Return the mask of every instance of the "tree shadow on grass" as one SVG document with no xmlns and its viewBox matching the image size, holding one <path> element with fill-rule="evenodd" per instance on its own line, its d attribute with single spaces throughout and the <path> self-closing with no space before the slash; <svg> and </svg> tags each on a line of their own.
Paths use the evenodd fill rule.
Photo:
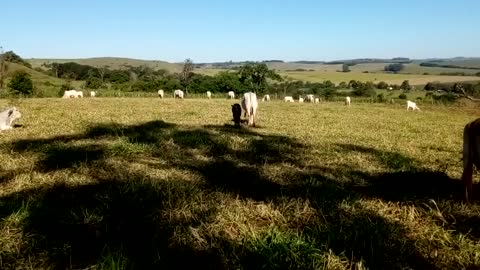
<svg viewBox="0 0 480 270">
<path fill-rule="evenodd" d="M 437 172 L 419 172 L 414 160 L 401 155 L 352 145 L 343 145 L 338 148 L 346 154 L 355 151 L 371 154 L 392 169 L 409 168 L 406 172 L 371 175 L 355 168 L 308 168 L 303 162 L 305 146 L 286 136 L 260 134 L 248 129 L 234 129 L 227 126 L 206 126 L 202 128 L 192 128 L 158 121 L 135 125 L 103 124 L 92 126 L 81 134 L 34 140 L 20 140 L 12 144 L 12 150 L 19 152 L 30 152 L 40 155 L 34 170 L 45 172 L 74 168 L 80 164 L 89 169 L 80 173 L 94 181 L 93 184 L 70 186 L 63 184 L 18 192 L 0 198 L 0 216 L 5 217 L 28 205 L 23 231 L 29 242 L 21 252 L 24 256 L 47 254 L 46 264 L 58 269 L 86 267 L 101 263 L 107 252 L 122 253 L 131 268 L 148 269 L 163 267 L 185 268 L 192 266 L 201 269 L 222 269 L 237 266 L 251 268 L 267 267 L 274 268 L 314 268 L 305 261 L 297 261 L 304 254 L 310 259 L 319 255 L 311 255 L 306 249 L 300 249 L 299 254 L 292 254 L 289 250 L 296 238 L 279 241 L 268 237 L 258 242 L 247 240 L 241 244 L 219 235 L 210 236 L 209 242 L 195 234 L 195 230 L 211 224 L 222 206 L 218 204 L 220 194 L 243 200 L 266 201 L 278 206 L 292 199 L 308 200 L 324 221 L 305 222 L 292 225 L 295 233 L 304 236 L 308 244 L 323 252 L 330 248 L 338 255 L 346 255 L 354 262 L 362 260 L 372 269 L 431 268 L 434 262 L 420 254 L 414 243 L 407 235 L 405 227 L 355 203 L 360 198 L 371 197 L 400 202 L 443 196 L 452 191 L 451 179 Z M 109 148 L 99 140 L 120 139 L 131 144 L 152 146 L 153 152 L 144 153 L 170 162 L 165 166 L 199 174 L 203 180 L 201 184 L 184 180 L 150 176 L 144 171 L 130 171 L 123 167 L 108 167 Z M 262 169 L 263 164 L 287 165 L 280 184 L 269 178 Z M 351 182 L 338 179 L 360 177 L 367 185 L 357 186 Z M 233 147 L 231 141 L 237 137 L 244 141 L 242 147 Z M 117 152 L 116 157 L 128 163 L 128 158 Z M 438 191 L 427 188 L 433 184 L 441 185 Z M 15 256 L 4 259 L 15 266 Z M 355 209 L 345 209 L 344 205 L 355 205 Z M 273 246 L 278 247 L 278 252 L 272 254 Z M 97 172 L 103 167 L 104 174 Z"/>
</svg>

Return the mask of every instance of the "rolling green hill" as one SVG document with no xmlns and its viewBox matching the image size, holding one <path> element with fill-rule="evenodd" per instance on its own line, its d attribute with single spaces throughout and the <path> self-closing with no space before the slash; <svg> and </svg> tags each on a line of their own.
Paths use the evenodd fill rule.
<svg viewBox="0 0 480 270">
<path fill-rule="evenodd" d="M 97 58 L 73 59 L 47 59 L 39 58 L 27 59 L 25 60 L 31 64 L 33 68 L 38 67 L 43 68 L 42 64 L 58 63 L 75 62 L 79 64 L 88 65 L 96 67 L 102 67 L 107 66 L 111 69 L 125 69 L 131 66 L 140 66 L 144 65 L 152 68 L 156 70 L 163 69 L 173 72 L 177 72 L 181 70 L 182 65 L 180 64 L 170 63 L 165 61 L 149 60 L 134 59 L 128 58 L 106 57 L 99 57 Z"/>
</svg>

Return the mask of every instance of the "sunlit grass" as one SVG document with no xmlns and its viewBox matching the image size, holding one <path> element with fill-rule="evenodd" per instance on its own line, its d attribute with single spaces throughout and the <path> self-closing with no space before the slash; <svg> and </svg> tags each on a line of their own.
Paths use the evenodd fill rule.
<svg viewBox="0 0 480 270">
<path fill-rule="evenodd" d="M 464 268 L 480 266 L 480 208 L 477 201 L 471 205 L 462 204 L 460 183 L 462 135 L 464 125 L 478 116 L 478 109 L 422 104 L 422 112 L 407 112 L 404 104 L 380 104 L 354 103 L 349 108 L 338 102 L 311 104 L 272 102 L 259 104 L 258 128 L 232 129 L 231 104 L 240 100 L 212 99 L 107 98 L 0 100 L 0 108 L 13 102 L 23 114 L 18 128 L 0 133 L 0 269 L 45 268 L 148 269 L 154 267 L 237 269 L 391 269 Z"/>
</svg>

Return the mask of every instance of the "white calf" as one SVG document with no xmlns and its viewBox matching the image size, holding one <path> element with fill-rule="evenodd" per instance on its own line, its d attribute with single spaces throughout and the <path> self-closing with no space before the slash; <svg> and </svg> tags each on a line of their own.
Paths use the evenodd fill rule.
<svg viewBox="0 0 480 270">
<path fill-rule="evenodd" d="M 293 104 L 294 100 L 292 96 L 285 96 L 284 101 L 287 102 L 292 102 Z"/>
<path fill-rule="evenodd" d="M 315 98 L 314 101 L 316 103 L 320 103 L 320 102 L 319 98 Z"/>
<path fill-rule="evenodd" d="M 248 92 L 244 94 L 244 95 L 241 102 L 242 107 L 245 111 L 245 115 L 248 116 L 248 125 L 251 126 L 255 126 L 256 117 L 258 105 L 256 94 L 251 92 Z"/>
<path fill-rule="evenodd" d="M 19 110 L 15 107 L 10 107 L 1 112 L 0 113 L 0 130 L 3 130 L 12 129 L 12 125 L 13 121 L 14 121 L 22 116 Z"/>
<path fill-rule="evenodd" d="M 91 97 L 95 97 L 96 96 L 96 92 L 94 91 L 90 91 L 90 95 Z"/>
<path fill-rule="evenodd" d="M 158 89 L 158 96 L 163 99 L 164 95 L 164 90 L 160 89 L 159 91 Z"/>
<path fill-rule="evenodd" d="M 414 110 L 419 110 L 420 112 L 420 108 L 416 105 L 416 103 L 411 101 L 407 101 L 407 112 L 411 107 L 413 111 Z"/>
<path fill-rule="evenodd" d="M 227 98 L 234 99 L 235 97 L 235 95 L 233 91 L 229 91 L 227 94 Z"/>
<path fill-rule="evenodd" d="M 351 104 L 351 99 L 348 95 L 345 100 L 345 105 L 350 106 Z"/>
<path fill-rule="evenodd" d="M 312 102 L 313 104 L 314 100 L 314 95 L 310 94 L 308 95 L 307 95 L 305 100 L 309 102 Z"/>
<path fill-rule="evenodd" d="M 299 97 L 299 103 L 303 103 L 304 101 L 305 100 L 301 97 Z"/>
<path fill-rule="evenodd" d="M 68 90 L 64 92 L 63 98 L 73 98 L 82 97 L 83 99 L 83 92 L 81 91 L 72 90 Z"/>
<path fill-rule="evenodd" d="M 270 97 L 267 93 L 267 95 L 263 95 L 265 96 L 262 98 L 262 101 L 270 101 Z"/>
<path fill-rule="evenodd" d="M 178 89 L 174 91 L 174 99 L 178 97 L 178 98 L 183 99 L 184 97 L 184 92 L 181 90 Z"/>
<path fill-rule="evenodd" d="M 212 92 L 208 91 L 206 93 L 208 99 L 211 99 L 211 93 Z"/>
</svg>

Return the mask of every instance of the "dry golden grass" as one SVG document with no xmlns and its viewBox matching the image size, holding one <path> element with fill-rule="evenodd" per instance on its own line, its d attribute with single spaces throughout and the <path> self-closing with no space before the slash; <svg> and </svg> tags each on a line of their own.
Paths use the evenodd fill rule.
<svg viewBox="0 0 480 270">
<path fill-rule="evenodd" d="M 230 105 L 239 100 L 211 99 L 162 100 L 155 98 L 88 98 L 82 99 L 31 99 L 11 101 L 24 113 L 17 128 L 0 134 L 0 269 L 156 269 L 162 267 L 208 269 L 456 269 L 480 267 L 480 210 L 478 193 L 472 205 L 462 204 L 459 177 L 461 173 L 461 137 L 463 126 L 478 116 L 478 109 L 422 105 L 422 112 L 407 112 L 404 105 L 366 104 L 353 103 L 350 108 L 338 103 L 306 104 L 276 102 L 260 103 L 258 128 L 232 129 Z M 0 107 L 5 107 L 9 101 L 1 100 Z"/>
</svg>

